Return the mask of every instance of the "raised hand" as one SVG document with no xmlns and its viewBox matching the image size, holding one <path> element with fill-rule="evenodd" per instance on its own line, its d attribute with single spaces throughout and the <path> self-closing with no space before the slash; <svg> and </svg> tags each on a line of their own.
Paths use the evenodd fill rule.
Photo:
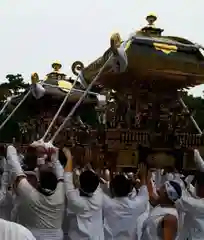
<svg viewBox="0 0 204 240">
<path fill-rule="evenodd" d="M 141 184 L 142 185 L 146 184 L 146 179 L 147 181 L 146 177 L 147 179 L 147 167 L 144 163 L 140 163 L 142 164 L 139 164 L 139 168 Z"/>
</svg>

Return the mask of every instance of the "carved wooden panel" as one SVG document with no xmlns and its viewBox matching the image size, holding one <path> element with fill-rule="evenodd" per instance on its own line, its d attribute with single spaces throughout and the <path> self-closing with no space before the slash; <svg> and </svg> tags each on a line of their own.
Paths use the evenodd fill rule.
<svg viewBox="0 0 204 240">
<path fill-rule="evenodd" d="M 137 166 L 138 164 L 138 151 L 126 150 L 121 150 L 120 152 L 119 150 L 117 161 L 117 165 L 121 166 L 125 165 L 123 166 Z"/>
<path fill-rule="evenodd" d="M 156 152 L 158 153 L 153 153 L 148 156 L 147 159 L 147 163 L 151 166 L 161 167 L 165 167 L 174 166 L 175 165 L 175 161 L 176 161 L 174 157 L 165 153 L 166 152 Z"/>
</svg>

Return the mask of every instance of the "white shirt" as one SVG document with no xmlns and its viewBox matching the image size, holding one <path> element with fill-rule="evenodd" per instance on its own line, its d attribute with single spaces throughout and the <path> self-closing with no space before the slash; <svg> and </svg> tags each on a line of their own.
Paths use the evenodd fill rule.
<svg viewBox="0 0 204 240">
<path fill-rule="evenodd" d="M 106 240 L 114 240 L 135 239 L 136 231 L 136 226 L 137 220 L 140 215 L 146 211 L 149 198 L 148 191 L 146 186 L 142 186 L 138 194 L 135 198 L 129 198 L 129 196 L 125 197 L 117 198 L 110 198 L 108 195 L 104 194 L 103 204 L 104 218 L 104 232 Z"/>
<path fill-rule="evenodd" d="M 184 220 L 183 228 L 180 235 L 180 240 L 193 240 L 204 239 L 204 199 L 196 198 L 191 196 L 183 191 L 183 194 L 181 199 L 176 202 L 177 208 L 185 213 Z"/>
<path fill-rule="evenodd" d="M 0 239 L 3 240 L 35 240 L 35 238 L 29 230 L 22 226 L 18 224 L 0 219 Z"/>
<path fill-rule="evenodd" d="M 18 215 L 19 223 L 30 229 L 61 229 L 63 219 L 64 211 L 64 182 L 58 182 L 57 187 L 54 193 L 50 196 L 46 196 L 42 194 L 30 185 L 26 179 L 22 179 L 18 186 L 17 191 L 18 196 L 21 201 L 18 205 Z"/>
<path fill-rule="evenodd" d="M 165 215 L 172 215 L 176 217 L 178 221 L 178 213 L 176 209 L 174 208 L 170 208 L 158 206 L 154 208 L 153 208 L 147 220 L 144 222 L 143 227 L 141 240 L 162 240 L 163 238 L 162 233 L 161 229 L 162 230 L 161 222 L 163 219 Z M 175 239 L 177 238 L 177 235 L 176 234 Z"/>
<path fill-rule="evenodd" d="M 137 227 L 136 236 L 137 236 L 137 240 L 140 240 L 142 235 L 142 231 L 144 222 L 146 221 L 149 215 L 150 211 L 150 205 L 148 202 L 147 206 L 146 211 L 139 216 L 137 220 L 136 227 Z"/>
<path fill-rule="evenodd" d="M 2 218 L 6 220 L 11 220 L 11 213 L 13 206 L 13 200 L 11 191 L 8 191 L 9 179 L 9 175 L 8 166 L 6 162 L 5 161 L 4 167 L 4 171 L 2 176 L 1 177 L 0 195 L 0 218 Z"/>
<path fill-rule="evenodd" d="M 103 197 L 102 190 L 99 188 L 95 191 L 92 197 L 86 197 L 80 196 L 79 190 L 74 188 L 73 181 L 73 174 L 66 172 L 65 174 L 64 172 L 65 189 L 68 202 L 68 208 L 71 212 L 75 214 L 74 218 L 72 214 L 72 219 L 70 219 L 68 233 L 69 239 L 72 240 L 80 239 L 81 240 L 85 239 L 90 240 L 103 240 L 104 238 L 103 228 L 102 215 L 102 203 Z"/>
</svg>

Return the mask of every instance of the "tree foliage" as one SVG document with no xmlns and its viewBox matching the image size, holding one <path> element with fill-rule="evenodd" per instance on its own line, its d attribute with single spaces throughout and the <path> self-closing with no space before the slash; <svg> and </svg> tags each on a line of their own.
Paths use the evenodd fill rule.
<svg viewBox="0 0 204 240">
<path fill-rule="evenodd" d="M 202 130 L 204 130 L 204 99 L 200 97 L 194 97 L 191 95 L 186 95 L 183 99 L 185 103 L 188 107 L 190 111 L 195 119 L 197 123 L 201 129 Z"/>
<path fill-rule="evenodd" d="M 6 81 L 0 84 L 0 110 L 5 103 L 8 97 L 12 96 L 13 95 L 18 95 L 24 91 L 29 87 L 29 84 L 25 83 L 23 78 L 21 74 L 8 74 L 6 77 Z M 0 141 L 8 141 L 12 139 L 14 137 L 18 138 L 19 134 L 20 136 L 20 131 L 18 122 L 19 120 L 18 116 L 21 115 L 26 115 L 20 110 L 22 109 L 18 109 L 18 111 L 14 115 L 7 123 L 0 133 Z M 10 112 L 11 109 L 6 109 L 7 111 L 0 115 L 0 123 L 2 123 L 6 118 Z"/>
<path fill-rule="evenodd" d="M 6 81 L 0 84 L 0 103 L 2 103 L 10 96 L 14 94 L 14 95 L 18 95 L 21 92 L 28 88 L 29 84 L 25 83 L 23 78 L 21 74 L 8 74 L 6 77 Z"/>
<path fill-rule="evenodd" d="M 6 76 L 6 78 L 8 81 L 8 83 L 3 83 L 7 85 L 6 86 L 10 91 L 11 92 L 15 95 L 19 94 L 22 90 L 23 91 L 28 88 L 29 84 L 25 83 L 23 78 L 21 74 L 15 74 L 17 75 L 9 74 Z"/>
</svg>

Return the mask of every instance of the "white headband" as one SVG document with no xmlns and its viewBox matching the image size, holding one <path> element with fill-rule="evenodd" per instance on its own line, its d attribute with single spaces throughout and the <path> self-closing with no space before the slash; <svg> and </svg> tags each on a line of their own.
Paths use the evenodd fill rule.
<svg viewBox="0 0 204 240">
<path fill-rule="evenodd" d="M 165 186 L 166 192 L 170 200 L 175 201 L 180 198 L 179 197 L 179 196 L 177 192 L 170 182 L 168 181 L 167 180 L 164 184 Z"/>
</svg>

